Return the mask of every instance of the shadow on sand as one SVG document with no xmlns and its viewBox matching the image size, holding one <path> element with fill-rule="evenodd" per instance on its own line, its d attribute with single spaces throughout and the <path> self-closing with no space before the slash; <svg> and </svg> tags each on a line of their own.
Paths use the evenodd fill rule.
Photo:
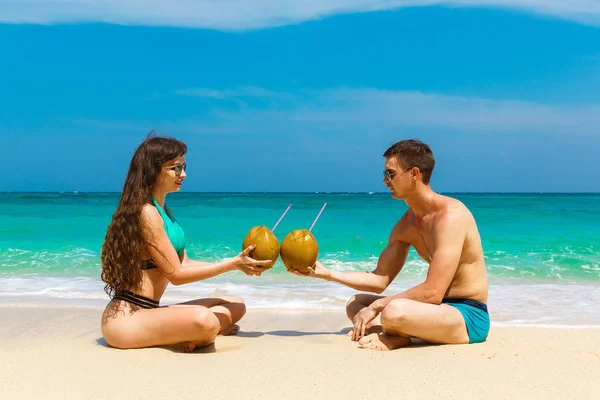
<svg viewBox="0 0 600 400">
<path fill-rule="evenodd" d="M 195 349 L 189 354 L 199 354 L 214 353 L 218 351 L 213 343 L 211 345 L 200 348 Z M 108 345 L 104 338 L 100 337 L 101 338 L 96 339 L 96 344 L 99 346 L 116 351 L 121 351 L 138 350 L 140 349 L 124 349 L 114 348 Z M 182 352 L 180 345 L 166 345 L 164 346 L 157 346 L 149 347 L 147 348 L 162 349 L 167 350 L 176 353 L 180 353 L 187 354 Z M 219 352 L 223 352 L 222 347 Z"/>
</svg>

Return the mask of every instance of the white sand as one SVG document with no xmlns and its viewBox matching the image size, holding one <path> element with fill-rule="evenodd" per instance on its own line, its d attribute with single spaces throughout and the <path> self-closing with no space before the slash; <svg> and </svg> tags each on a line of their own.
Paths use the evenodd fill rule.
<svg viewBox="0 0 600 400">
<path fill-rule="evenodd" d="M 376 398 L 412 399 L 597 399 L 600 386 L 600 329 L 574 329 L 493 327 L 488 342 L 474 345 L 432 346 L 422 344 L 386 353 L 361 349 L 344 334 L 350 326 L 342 312 L 251 310 L 241 322 L 242 329 L 238 337 L 219 337 L 214 347 L 190 354 L 179 353 L 165 348 L 118 350 L 106 347 L 99 328 L 101 308 L 83 308 L 0 307 L 0 399 L 233 399 L 353 399 Z"/>
</svg>

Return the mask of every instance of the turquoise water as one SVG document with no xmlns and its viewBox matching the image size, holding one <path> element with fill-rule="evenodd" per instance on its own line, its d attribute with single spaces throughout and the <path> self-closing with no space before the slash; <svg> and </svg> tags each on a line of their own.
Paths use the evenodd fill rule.
<svg viewBox="0 0 600 400">
<path fill-rule="evenodd" d="M 534 305 L 556 301 L 557 291 L 575 301 L 591 302 L 590 307 L 600 298 L 595 289 L 600 282 L 600 194 L 450 194 L 465 203 L 475 215 L 481 234 L 491 286 L 489 303 L 498 302 L 498 321 L 519 321 L 518 309 L 524 303 L 515 304 L 512 312 L 504 306 L 519 299 L 537 299 Z M 388 194 L 307 194 L 177 193 L 166 198 L 186 232 L 188 253 L 191 258 L 212 261 L 235 256 L 241 249 L 241 241 L 253 225 L 272 226 L 289 204 L 293 206 L 274 232 L 281 241 L 290 230 L 309 227 L 325 201 L 328 205 L 312 231 L 319 242 L 321 261 L 331 268 L 342 271 L 368 271 L 375 267 L 378 255 L 385 246 L 390 230 L 406 209 L 404 202 L 392 199 Z M 0 303 L 29 302 L 47 304 L 65 300 L 73 304 L 103 304 L 106 300 L 100 279 L 99 253 L 105 232 L 120 196 L 114 193 L 0 193 Z M 352 290 L 328 283 L 288 274 L 279 260 L 274 268 L 259 278 L 251 278 L 237 272 L 183 287 L 169 288 L 164 299 L 168 302 L 220 293 L 243 294 L 250 307 L 342 307 Z M 390 291 L 401 290 L 424 279 L 427 265 L 411 251 L 407 264 Z M 564 314 L 550 323 L 600 323 L 600 315 L 586 305 L 584 314 L 572 321 Z M 545 315 L 541 312 L 527 320 L 543 324 Z"/>
</svg>

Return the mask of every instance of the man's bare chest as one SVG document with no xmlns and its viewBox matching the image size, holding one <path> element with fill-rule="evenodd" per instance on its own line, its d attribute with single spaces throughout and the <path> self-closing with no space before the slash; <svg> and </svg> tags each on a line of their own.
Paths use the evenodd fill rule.
<svg viewBox="0 0 600 400">
<path fill-rule="evenodd" d="M 432 232 L 426 229 L 429 227 L 420 226 L 414 226 L 410 228 L 409 240 L 409 244 L 413 246 L 415 250 L 423 260 L 429 263 L 432 259 L 435 249 L 435 243 Z"/>
</svg>

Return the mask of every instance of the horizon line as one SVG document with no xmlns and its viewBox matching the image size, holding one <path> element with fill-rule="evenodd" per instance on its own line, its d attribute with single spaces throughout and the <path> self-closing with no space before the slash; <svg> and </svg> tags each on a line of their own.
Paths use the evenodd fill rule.
<svg viewBox="0 0 600 400">
<path fill-rule="evenodd" d="M 376 191 L 289 191 L 187 191 L 185 192 L 177 192 L 180 194 L 265 194 L 390 194 L 389 191 L 380 192 Z M 530 192 L 522 191 L 436 191 L 440 194 L 583 194 L 600 195 L 600 192 L 595 192 L 575 191 L 571 192 L 551 191 L 534 191 Z M 0 191 L 0 194 L 88 194 L 121 194 L 121 191 Z"/>
</svg>

